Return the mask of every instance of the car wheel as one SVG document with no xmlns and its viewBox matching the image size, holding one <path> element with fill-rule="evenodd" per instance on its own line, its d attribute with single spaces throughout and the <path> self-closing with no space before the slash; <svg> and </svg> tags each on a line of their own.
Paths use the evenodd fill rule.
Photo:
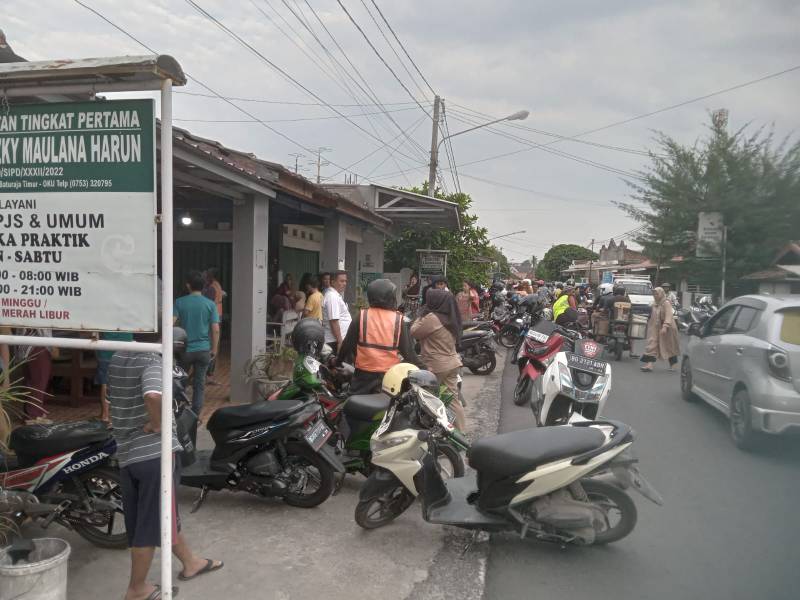
<svg viewBox="0 0 800 600">
<path fill-rule="evenodd" d="M 743 450 L 752 449 L 756 442 L 757 432 L 752 429 L 751 406 L 749 395 L 746 389 L 739 389 L 733 396 L 730 407 L 730 427 L 731 435 L 736 446 Z"/>
<path fill-rule="evenodd" d="M 684 357 L 681 366 L 681 376 L 680 380 L 681 386 L 681 394 L 683 399 L 688 402 L 692 402 L 696 401 L 697 397 L 692 391 L 692 374 L 690 362 L 688 357 Z"/>
</svg>

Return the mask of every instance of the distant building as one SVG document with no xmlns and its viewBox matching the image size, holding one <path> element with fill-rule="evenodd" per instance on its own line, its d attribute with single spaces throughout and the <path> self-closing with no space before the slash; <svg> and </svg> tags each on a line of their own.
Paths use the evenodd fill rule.
<svg viewBox="0 0 800 600">
<path fill-rule="evenodd" d="M 800 294 L 800 241 L 792 241 L 782 248 L 776 256 L 770 268 L 747 275 L 742 278 L 758 284 L 758 293 L 763 294 L 779 295 Z"/>
<path fill-rule="evenodd" d="M 618 245 L 612 237 L 607 244 L 601 247 L 598 260 L 592 261 L 575 261 L 566 269 L 561 272 L 566 277 L 571 277 L 579 281 L 590 281 L 593 285 L 601 282 L 604 274 L 608 272 L 615 273 L 628 272 L 627 266 L 642 263 L 647 260 L 643 253 L 628 248 L 623 240 Z"/>
</svg>

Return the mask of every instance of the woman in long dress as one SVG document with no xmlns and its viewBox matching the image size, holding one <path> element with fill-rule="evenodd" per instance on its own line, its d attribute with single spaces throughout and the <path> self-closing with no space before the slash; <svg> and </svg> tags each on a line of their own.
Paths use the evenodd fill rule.
<svg viewBox="0 0 800 600">
<path fill-rule="evenodd" d="M 680 349 L 677 328 L 674 318 L 674 310 L 667 298 L 663 288 L 657 287 L 653 291 L 654 301 L 648 325 L 648 334 L 646 348 L 640 360 L 645 364 L 640 369 L 645 372 L 652 372 L 654 364 L 659 358 L 668 361 L 670 371 L 675 371 Z"/>
</svg>

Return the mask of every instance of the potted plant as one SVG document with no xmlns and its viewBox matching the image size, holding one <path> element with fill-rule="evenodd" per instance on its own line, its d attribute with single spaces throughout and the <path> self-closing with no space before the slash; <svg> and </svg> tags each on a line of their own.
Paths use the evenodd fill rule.
<svg viewBox="0 0 800 600">
<path fill-rule="evenodd" d="M 254 356 L 247 364 L 245 368 L 245 379 L 248 383 L 253 382 L 257 384 L 260 396 L 267 397 L 271 392 L 285 384 L 291 378 L 294 363 L 297 357 L 297 352 L 293 348 L 279 344 L 272 349 Z"/>
</svg>

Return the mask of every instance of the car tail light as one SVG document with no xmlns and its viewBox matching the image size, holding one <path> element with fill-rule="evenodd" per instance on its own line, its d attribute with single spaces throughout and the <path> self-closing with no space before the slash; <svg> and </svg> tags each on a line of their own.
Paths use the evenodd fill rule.
<svg viewBox="0 0 800 600">
<path fill-rule="evenodd" d="M 791 383 L 792 379 L 789 367 L 789 359 L 787 354 L 783 351 L 774 347 L 772 347 L 767 350 L 767 360 L 769 371 L 772 376 Z"/>
</svg>

